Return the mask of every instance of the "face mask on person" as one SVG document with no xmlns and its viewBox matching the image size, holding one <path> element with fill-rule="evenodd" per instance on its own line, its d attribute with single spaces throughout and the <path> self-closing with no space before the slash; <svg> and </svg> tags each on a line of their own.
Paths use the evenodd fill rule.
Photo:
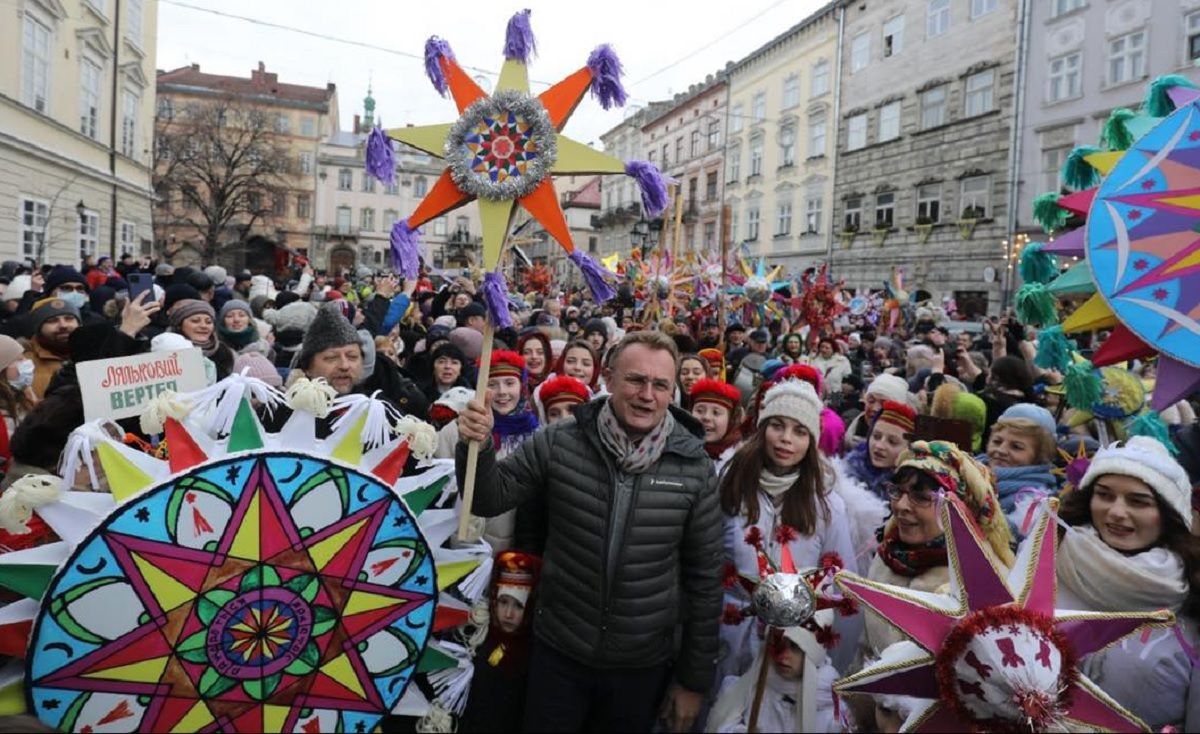
<svg viewBox="0 0 1200 734">
<path fill-rule="evenodd" d="M 60 294 L 59 298 L 69 305 L 74 307 L 77 309 L 82 309 L 84 305 L 88 303 L 88 296 L 86 293 L 75 291 Z"/>
<path fill-rule="evenodd" d="M 9 380 L 9 384 L 16 390 L 23 390 L 31 386 L 34 378 L 35 366 L 31 360 L 25 360 L 18 364 L 18 373 L 16 378 Z"/>
</svg>

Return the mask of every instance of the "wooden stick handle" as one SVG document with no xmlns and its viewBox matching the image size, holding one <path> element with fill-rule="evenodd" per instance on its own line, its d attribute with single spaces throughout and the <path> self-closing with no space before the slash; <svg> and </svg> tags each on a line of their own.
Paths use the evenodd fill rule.
<svg viewBox="0 0 1200 734">
<path fill-rule="evenodd" d="M 758 731 L 758 722 L 761 706 L 765 691 L 770 654 L 770 642 L 772 630 L 768 628 L 761 659 L 756 684 L 747 730 L 751 734 Z"/>
<path fill-rule="evenodd" d="M 468 538 L 478 461 L 481 442 L 471 441 L 468 447 L 467 463 L 465 472 L 460 510 L 457 536 L 460 541 L 464 541 Z M 476 390 L 476 400 L 484 403 L 490 371 L 490 365 L 494 332 L 494 325 L 489 317 L 484 330 Z"/>
</svg>

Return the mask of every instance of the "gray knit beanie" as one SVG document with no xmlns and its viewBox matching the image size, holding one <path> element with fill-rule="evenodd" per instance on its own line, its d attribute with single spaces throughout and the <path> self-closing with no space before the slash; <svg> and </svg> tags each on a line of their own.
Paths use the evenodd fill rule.
<svg viewBox="0 0 1200 734">
<path fill-rule="evenodd" d="M 327 349 L 352 345 L 361 345 L 359 334 L 352 324 L 338 311 L 331 308 L 323 307 L 318 309 L 315 317 L 306 332 L 299 352 L 293 365 L 302 370 L 307 369 L 314 355 Z"/>
</svg>

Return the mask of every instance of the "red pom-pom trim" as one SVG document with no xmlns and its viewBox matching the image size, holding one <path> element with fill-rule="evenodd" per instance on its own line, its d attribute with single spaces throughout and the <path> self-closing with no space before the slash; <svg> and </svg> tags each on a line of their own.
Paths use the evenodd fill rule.
<svg viewBox="0 0 1200 734">
<path fill-rule="evenodd" d="M 1031 627 L 1046 637 L 1059 651 L 1062 658 L 1058 689 L 1062 698 L 1059 703 L 1063 711 L 1071 709 L 1067 694 L 1078 680 L 1077 657 L 1068 639 L 1055 625 L 1053 617 L 1013 605 L 987 607 L 969 614 L 961 620 L 947 636 L 940 651 L 935 654 L 936 675 L 938 680 L 940 697 L 962 720 L 976 723 L 989 731 L 1004 732 L 1030 731 L 1027 721 L 997 719 L 977 720 L 962 703 L 958 694 L 955 664 L 966 647 L 975 636 L 990 628 L 1014 624 Z"/>
<path fill-rule="evenodd" d="M 789 543 L 799 538 L 799 534 L 797 530 L 789 525 L 785 524 L 780 524 L 775 531 L 775 540 L 781 545 Z"/>
</svg>

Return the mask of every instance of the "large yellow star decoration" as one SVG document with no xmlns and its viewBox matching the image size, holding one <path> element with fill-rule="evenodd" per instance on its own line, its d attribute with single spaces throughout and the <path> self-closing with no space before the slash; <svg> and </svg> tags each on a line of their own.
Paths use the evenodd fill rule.
<svg viewBox="0 0 1200 734">
<path fill-rule="evenodd" d="M 531 95 L 527 62 L 537 49 L 526 9 L 515 14 L 508 23 L 504 48 L 505 58 L 494 92 L 488 96 L 459 65 L 447 42 L 434 36 L 425 46 L 426 72 L 439 93 L 452 95 L 460 116 L 454 123 L 373 130 L 367 145 L 367 171 L 388 182 L 395 171 L 391 139 L 445 160 L 447 167 L 411 216 L 396 223 L 392 233 L 393 262 L 405 276 L 414 276 L 419 267 L 416 236 L 418 227 L 474 200 L 478 202 L 483 236 L 484 292 L 493 321 L 499 326 L 509 325 L 503 279 L 494 270 L 519 204 L 565 249 L 581 270 L 597 302 L 612 298 L 611 273 L 575 247 L 554 184 L 553 175 L 629 174 L 641 185 L 646 216 L 657 217 L 666 206 L 666 181 L 653 165 L 644 161 L 623 162 L 564 136 L 561 132 L 585 94 L 591 91 L 605 109 L 625 103 L 627 95 L 621 84 L 622 67 L 611 47 L 603 44 L 592 51 L 585 66 L 536 96 Z"/>
</svg>

